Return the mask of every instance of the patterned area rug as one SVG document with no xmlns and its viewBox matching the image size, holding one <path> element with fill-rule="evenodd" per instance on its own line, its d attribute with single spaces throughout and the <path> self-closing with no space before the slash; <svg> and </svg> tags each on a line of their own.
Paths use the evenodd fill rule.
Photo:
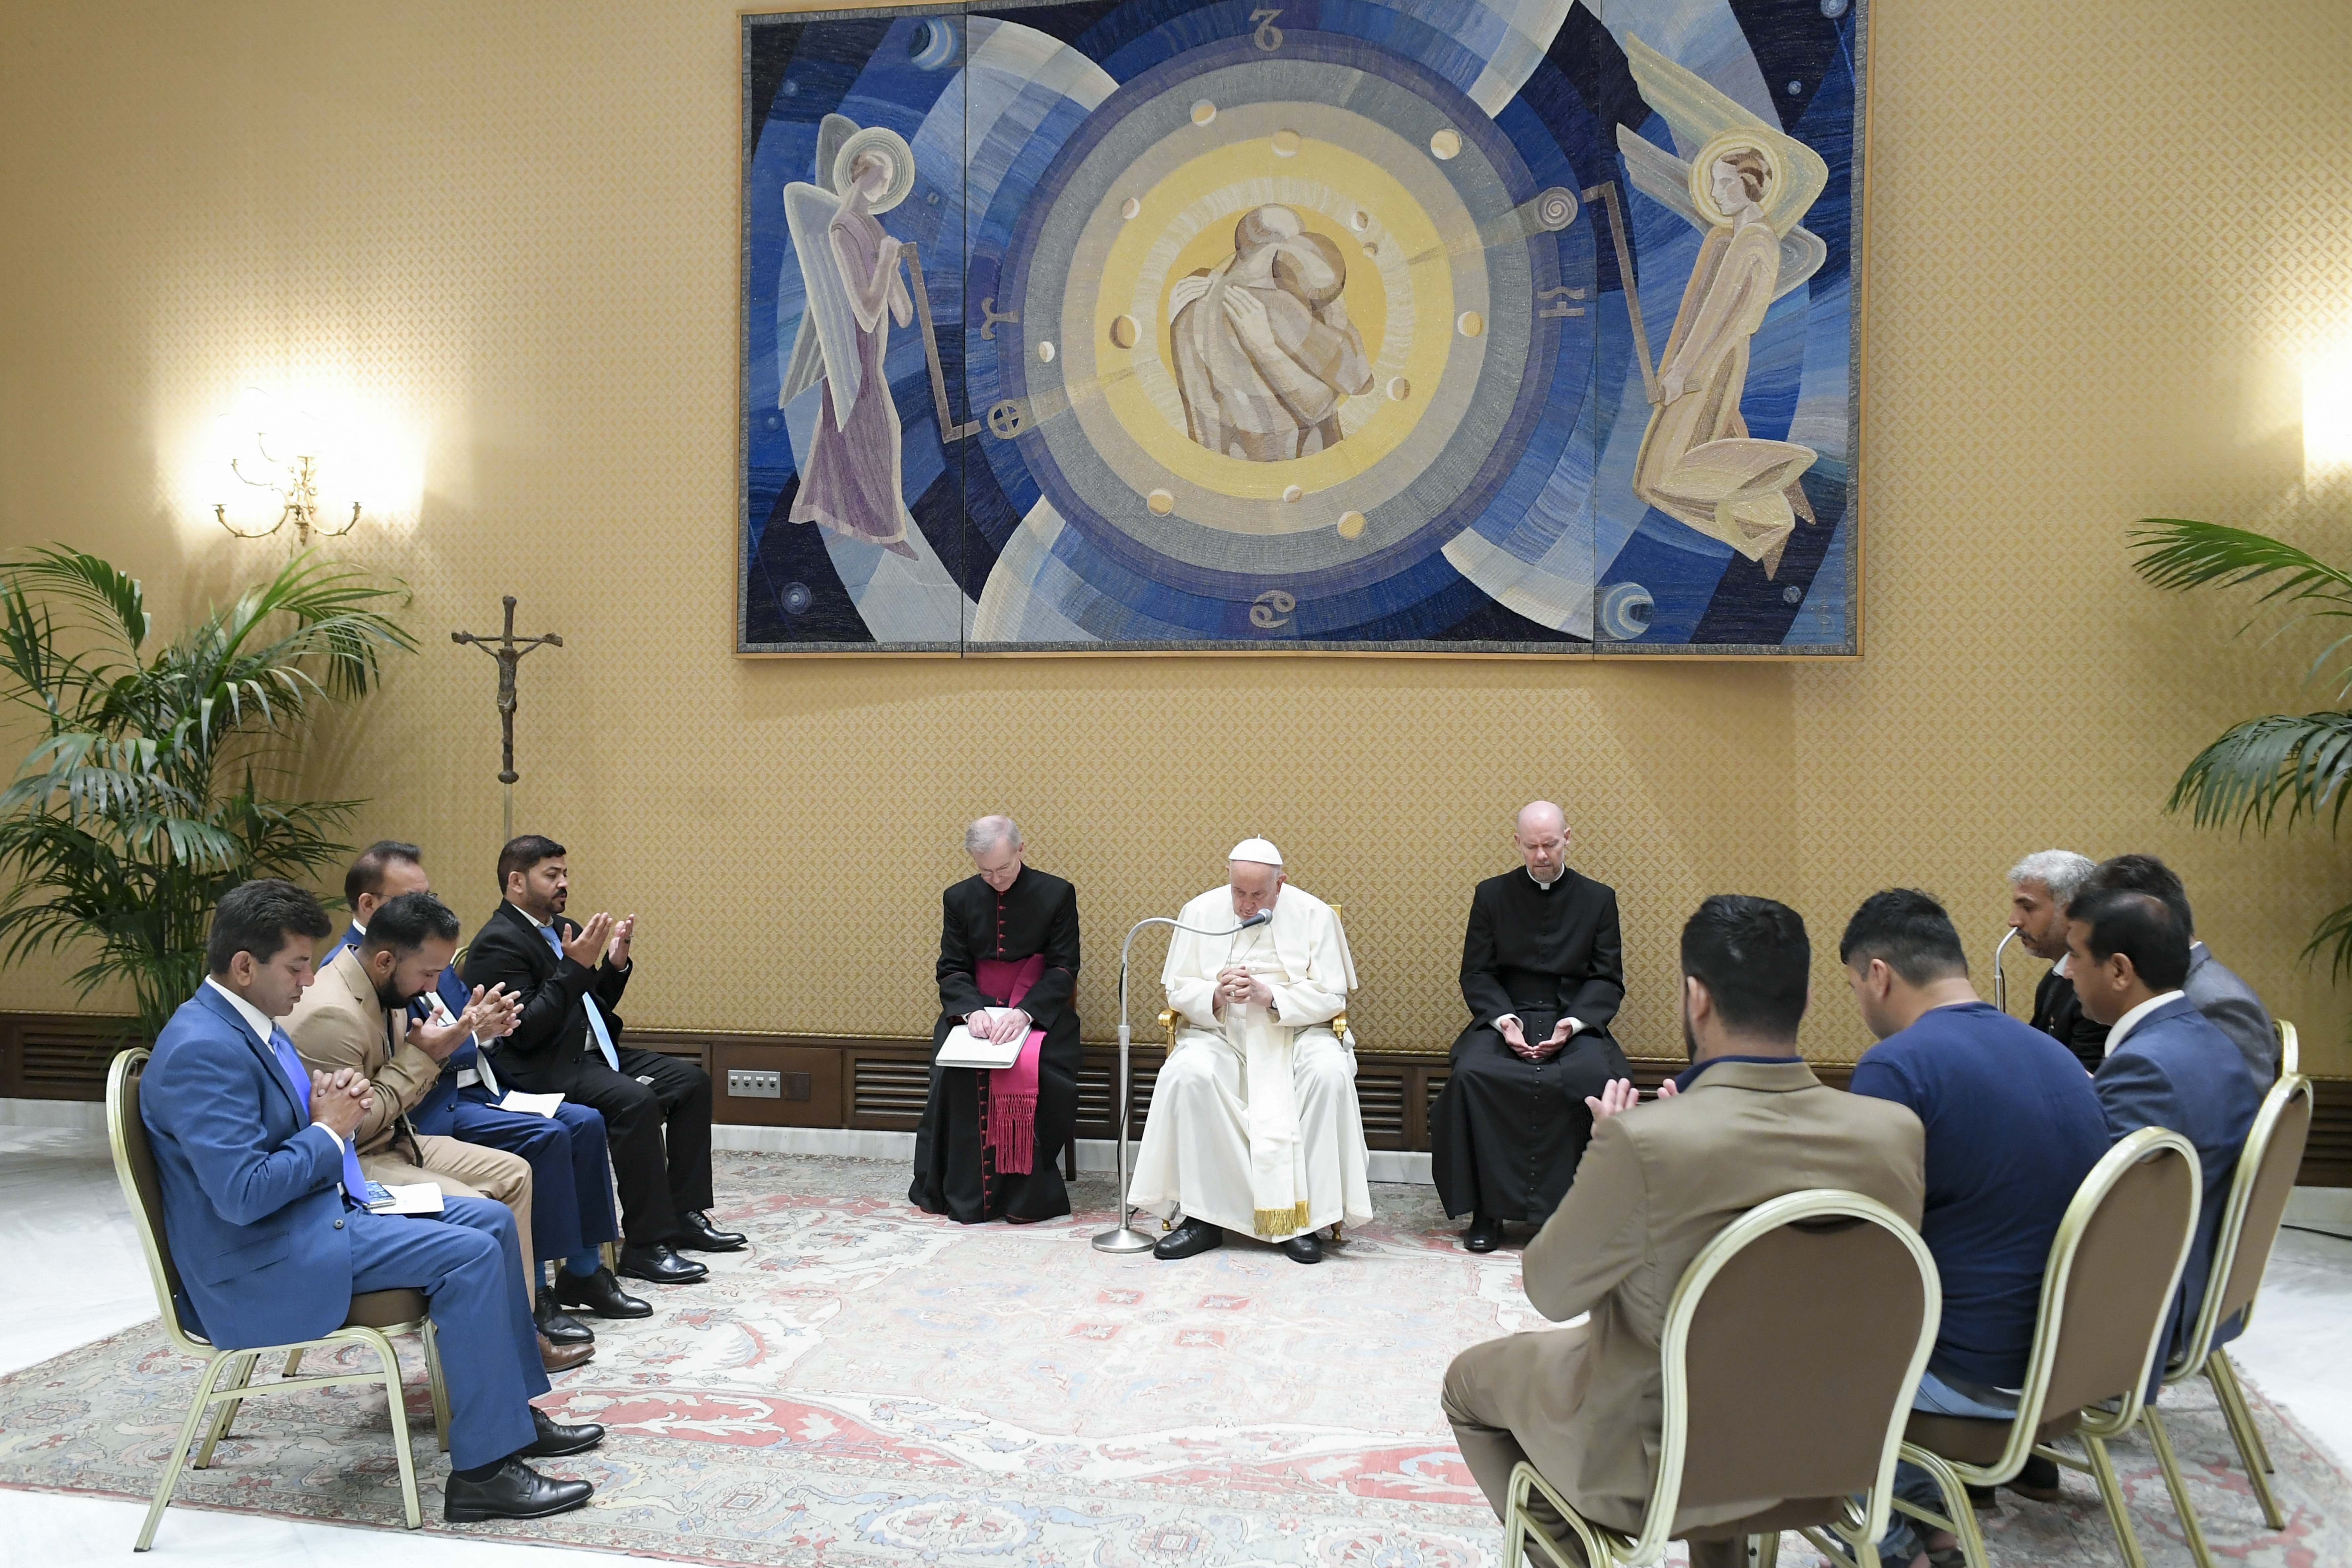
<svg viewBox="0 0 2352 1568">
<path fill-rule="evenodd" d="M 598 1483 L 592 1509 L 536 1525 L 447 1527 L 439 1522 L 440 1458 L 425 1462 L 425 1528 L 714 1563 L 1001 1565 L 1496 1568 L 1501 1534 L 1454 1448 L 1436 1404 L 1442 1370 L 1456 1350 L 1496 1333 L 1542 1327 L 1519 1292 L 1517 1253 L 1463 1254 L 1427 1187 L 1376 1188 L 1381 1217 L 1311 1269 L 1246 1241 L 1181 1264 L 1099 1254 L 1087 1244 L 1113 1209 L 1108 1180 L 1081 1182 L 1078 1219 L 1033 1226 L 960 1226 L 908 1207 L 903 1168 L 879 1162 L 719 1154 L 722 1219 L 754 1238 L 749 1253 L 717 1258 L 705 1286 L 660 1290 L 652 1320 L 601 1326 L 598 1360 L 560 1379 L 551 1408 L 613 1428 L 601 1451 L 548 1468 Z M 193 1392 L 195 1369 L 141 1327 L 0 1381 L 0 1486 L 147 1497 Z M 398 1527 L 397 1485 L 381 1404 L 362 1390 L 328 1390 L 249 1406 L 209 1471 L 186 1474 L 173 1504 Z M 2167 1406 L 2210 1536 L 2223 1557 L 2281 1568 L 2352 1562 L 2352 1489 L 2330 1458 L 2266 1404 L 2259 1409 L 2291 1521 L 2283 1535 L 2264 1531 L 2217 1411 L 2200 1390 Z M 2118 1556 L 2088 1480 L 2070 1475 L 2061 1506 L 2013 1505 L 1986 1520 L 1996 1562 L 2011 1566 L 2113 1563 Z M 2151 1563 L 2188 1563 L 2159 1475 L 2144 1444 L 2116 1449 Z M 431 1449 L 421 1367 L 410 1367 L 410 1421 Z M 1813 1561 L 1791 1538 L 1786 1562 Z"/>
</svg>

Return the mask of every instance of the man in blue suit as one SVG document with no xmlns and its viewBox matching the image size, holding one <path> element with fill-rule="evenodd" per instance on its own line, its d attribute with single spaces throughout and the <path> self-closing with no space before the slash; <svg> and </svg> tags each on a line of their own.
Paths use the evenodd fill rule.
<svg viewBox="0 0 2352 1568">
<path fill-rule="evenodd" d="M 2068 909 L 2070 969 L 2085 1016 L 2109 1026 L 2106 1058 L 2092 1078 L 2113 1141 L 2151 1125 L 2187 1136 L 2198 1153 L 2203 1180 L 2200 1212 L 2167 1343 L 2176 1349 L 2192 1326 L 2203 1297 L 2221 1215 L 2239 1159 L 2263 1095 L 2242 1053 L 2182 990 L 2191 962 L 2189 932 L 2163 900 L 2145 892 L 2099 889 L 2096 884 Z"/>
<path fill-rule="evenodd" d="M 161 1031 L 142 1083 L 141 1102 L 157 1167 L 166 1234 L 182 1269 L 186 1320 L 215 1345 L 234 1350 L 314 1339 L 342 1325 L 354 1293 L 412 1288 L 427 1296 L 452 1404 L 445 1516 L 452 1521 L 542 1517 L 585 1505 L 592 1485 L 542 1476 L 525 1461 L 583 1452 L 602 1441 L 602 1426 L 557 1425 L 528 1402 L 550 1389 L 520 1288 L 520 1253 L 511 1214 L 494 1201 L 450 1198 L 438 1220 L 372 1213 L 351 1138 L 373 1100 L 366 1079 L 352 1072 L 311 1075 L 270 1018 L 289 1012 L 313 977 L 313 942 L 332 929 L 315 897 L 284 880 L 254 880 L 226 894 L 216 910 L 206 952 L 210 976 Z"/>
<path fill-rule="evenodd" d="M 563 1310 L 568 1304 L 609 1320 L 650 1317 L 650 1304 L 624 1291 L 601 1258 L 601 1244 L 618 1238 L 605 1122 L 596 1110 L 566 1098 L 551 1118 L 499 1108 L 504 1090 L 488 1051 L 470 1040 L 446 1058 L 438 1079 L 409 1115 L 415 1130 L 514 1152 L 532 1166 L 531 1240 L 544 1279 L 533 1282 L 537 1329 L 558 1346 L 592 1343 L 594 1333 Z M 373 911 L 402 893 L 431 891 L 417 845 L 384 839 L 363 850 L 345 874 L 345 898 L 354 913 L 341 945 L 357 947 Z M 471 994 L 451 966 L 439 974 L 436 995 L 411 1004 L 411 1016 L 433 1022 L 435 1002 L 451 1018 L 465 1009 Z"/>
</svg>

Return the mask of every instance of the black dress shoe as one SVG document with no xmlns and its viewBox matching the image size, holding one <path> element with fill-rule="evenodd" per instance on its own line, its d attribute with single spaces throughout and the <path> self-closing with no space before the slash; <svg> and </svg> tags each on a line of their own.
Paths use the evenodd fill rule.
<svg viewBox="0 0 2352 1568">
<path fill-rule="evenodd" d="M 1315 1232 L 1307 1232 L 1283 1240 L 1277 1244 L 1279 1249 L 1295 1261 L 1303 1264 L 1317 1264 L 1323 1260 L 1323 1251 L 1319 1237 Z"/>
<path fill-rule="evenodd" d="M 2054 1461 L 2037 1454 L 2029 1456 L 2019 1475 L 2002 1485 L 2013 1493 L 2037 1502 L 2051 1503 L 2058 1501 L 2062 1496 L 2060 1466 Z"/>
<path fill-rule="evenodd" d="M 454 1474 L 447 1480 L 445 1492 L 445 1520 L 451 1522 L 542 1518 L 583 1507 L 593 1494 L 593 1486 L 587 1481 L 558 1479 L 540 1475 L 518 1456 L 509 1456 L 491 1477 L 479 1480 L 467 1480 Z"/>
<path fill-rule="evenodd" d="M 1224 1239 L 1223 1230 L 1214 1224 L 1188 1216 L 1173 1230 L 1156 1243 L 1152 1250 L 1155 1258 L 1163 1260 L 1174 1260 L 1192 1257 L 1222 1246 Z"/>
<path fill-rule="evenodd" d="M 551 1287 L 541 1286 L 536 1293 L 534 1317 L 539 1332 L 558 1346 L 593 1343 L 593 1331 L 563 1311 Z"/>
<path fill-rule="evenodd" d="M 706 1265 L 681 1258 L 666 1243 L 625 1246 L 621 1252 L 619 1273 L 635 1279 L 664 1285 L 679 1285 L 698 1282 L 707 1278 L 709 1271 Z"/>
<path fill-rule="evenodd" d="M 717 1230 L 711 1226 L 707 1214 L 701 1211 L 689 1211 L 681 1217 L 680 1225 L 668 1239 L 668 1245 L 677 1249 L 690 1249 L 708 1252 L 724 1252 L 740 1250 L 748 1246 L 745 1235 Z"/>
<path fill-rule="evenodd" d="M 561 1307 L 583 1309 L 597 1317 L 608 1319 L 638 1319 L 651 1316 L 653 1309 L 646 1300 L 628 1295 L 621 1289 L 612 1270 L 600 1267 L 593 1275 L 583 1278 L 559 1268 L 554 1295 Z"/>
<path fill-rule="evenodd" d="M 1475 1215 L 1471 1225 L 1461 1233 L 1462 1245 L 1466 1251 L 1481 1254 L 1493 1252 L 1504 1239 L 1504 1226 L 1501 1221 L 1481 1215 Z"/>
<path fill-rule="evenodd" d="M 530 1410 L 537 1436 L 532 1443 L 518 1452 L 520 1458 L 557 1458 L 583 1452 L 599 1446 L 606 1435 L 604 1426 L 591 1423 L 571 1425 L 560 1424 L 534 1405 Z"/>
</svg>

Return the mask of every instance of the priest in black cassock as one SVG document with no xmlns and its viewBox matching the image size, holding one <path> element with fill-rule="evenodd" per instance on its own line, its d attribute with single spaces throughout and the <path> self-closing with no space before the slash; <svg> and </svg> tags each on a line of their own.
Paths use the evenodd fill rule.
<svg viewBox="0 0 2352 1568">
<path fill-rule="evenodd" d="M 909 1201 L 919 1208 L 969 1224 L 1001 1218 L 1018 1224 L 1068 1215 L 1072 1205 L 1056 1161 L 1074 1130 L 1082 1049 L 1073 993 L 1080 959 L 1079 921 L 1073 884 L 1024 865 L 1024 845 L 1012 819 L 993 815 L 972 823 L 964 840 L 978 874 L 946 889 L 937 980 L 943 1009 L 934 1030 L 934 1054 L 958 1024 L 1002 1044 L 1021 1037 L 1025 1044 L 1013 1068 L 993 1070 L 932 1065 L 928 1102 L 919 1127 Z"/>
<path fill-rule="evenodd" d="M 1431 1116 L 1433 1174 L 1447 1215 L 1474 1216 L 1462 1239 L 1470 1252 L 1489 1252 L 1502 1240 L 1504 1223 L 1548 1221 L 1570 1185 L 1592 1128 L 1585 1097 L 1598 1096 L 1610 1080 L 1632 1076 L 1625 1057 L 1608 1031 L 1623 996 L 1619 916 L 1613 889 L 1571 871 L 1564 864 L 1571 836 L 1559 805 L 1536 801 L 1519 812 L 1514 835 L 1525 865 L 1477 885 L 1469 916 L 1460 980 L 1473 1020 L 1451 1048 L 1451 1073 Z"/>
</svg>

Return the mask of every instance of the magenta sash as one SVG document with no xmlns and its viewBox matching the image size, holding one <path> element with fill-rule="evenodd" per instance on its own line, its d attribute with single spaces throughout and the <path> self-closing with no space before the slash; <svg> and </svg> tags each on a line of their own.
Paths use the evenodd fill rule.
<svg viewBox="0 0 2352 1568">
<path fill-rule="evenodd" d="M 1034 1027 L 1028 1032 L 1013 1068 L 981 1073 L 985 1103 L 982 1145 L 992 1152 L 996 1170 L 1008 1174 L 1028 1174 L 1033 1169 L 1034 1158 L 1034 1125 L 1039 1088 L 1039 1069 L 1044 1031 Z M 976 980 L 984 996 L 1003 996 L 1007 1006 L 1016 1006 L 1044 973 L 1045 956 L 1041 952 L 1019 963 L 982 958 L 976 964 Z"/>
</svg>

